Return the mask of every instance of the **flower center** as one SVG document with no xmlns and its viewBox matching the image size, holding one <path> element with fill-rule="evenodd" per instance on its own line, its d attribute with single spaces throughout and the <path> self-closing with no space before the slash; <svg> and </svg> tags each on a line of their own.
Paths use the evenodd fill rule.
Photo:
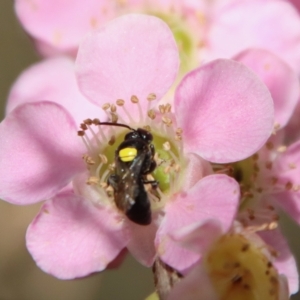
<svg viewBox="0 0 300 300">
<path fill-rule="evenodd" d="M 122 187 L 117 199 L 129 199 L 134 203 L 136 197 L 143 197 L 145 191 L 150 202 L 152 211 L 162 208 L 165 204 L 167 198 L 167 194 L 176 192 L 179 188 L 179 181 L 180 169 L 183 162 L 182 155 L 182 129 L 174 127 L 170 104 L 160 105 L 158 111 L 148 108 L 147 115 L 143 113 L 137 96 L 132 96 L 131 101 L 138 109 L 140 113 L 138 120 L 130 114 L 126 107 L 124 100 L 118 99 L 115 104 L 105 104 L 103 108 L 107 114 L 109 121 L 101 123 L 98 119 L 87 119 L 80 125 L 81 129 L 78 134 L 86 145 L 87 153 L 83 155 L 89 174 L 87 184 L 95 189 L 99 193 L 98 202 L 103 203 L 114 203 L 118 187 Z M 139 130 L 151 135 L 149 144 L 139 134 Z M 156 98 L 154 94 L 149 94 L 148 98 L 149 102 Z M 154 160 L 156 165 L 153 171 L 150 166 Z M 139 145 L 143 145 L 143 150 L 140 150 Z M 131 135 L 138 136 L 132 139 Z M 147 165 L 146 170 L 142 169 Z"/>
<path fill-rule="evenodd" d="M 210 277 L 212 283 L 220 299 L 232 299 L 230 300 L 241 299 L 249 300 L 256 299 L 266 299 L 264 300 L 278 299 L 279 291 L 279 283 L 278 274 L 276 270 L 269 259 L 262 253 L 262 249 L 249 241 L 242 234 L 227 234 L 216 241 L 204 259 L 204 265 Z"/>
<path fill-rule="evenodd" d="M 200 39 L 200 37 L 198 41 L 195 35 L 190 34 L 194 31 L 190 24 L 187 23 L 188 19 L 181 15 L 173 11 L 167 12 L 150 11 L 149 15 L 150 14 L 155 16 L 161 19 L 167 23 L 173 34 L 179 50 L 180 60 L 181 61 L 179 74 L 183 76 L 185 74 L 189 71 L 195 68 L 198 64 L 198 59 L 197 52 L 202 44 Z M 199 32 L 199 28 L 197 28 L 197 32 Z M 201 36 L 201 34 L 198 35 Z"/>
</svg>

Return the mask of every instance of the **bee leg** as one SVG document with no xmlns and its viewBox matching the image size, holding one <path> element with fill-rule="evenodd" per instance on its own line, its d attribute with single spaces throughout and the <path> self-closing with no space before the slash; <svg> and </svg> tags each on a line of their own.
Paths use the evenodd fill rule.
<svg viewBox="0 0 300 300">
<path fill-rule="evenodd" d="M 143 184 L 151 184 L 152 189 L 156 189 L 158 186 L 159 182 L 155 180 L 142 180 Z"/>
<path fill-rule="evenodd" d="M 116 190 L 118 186 L 119 182 L 119 176 L 115 174 L 111 174 L 108 178 L 107 180 L 107 184 L 111 186 L 112 186 L 113 189 Z"/>
<path fill-rule="evenodd" d="M 152 160 L 149 166 L 143 173 L 143 175 L 149 174 L 152 173 L 155 169 L 157 165 L 155 161 L 153 160 Z"/>
</svg>

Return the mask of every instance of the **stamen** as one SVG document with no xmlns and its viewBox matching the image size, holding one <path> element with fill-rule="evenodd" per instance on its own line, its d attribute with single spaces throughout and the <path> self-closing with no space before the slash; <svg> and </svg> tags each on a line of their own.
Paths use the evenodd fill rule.
<svg viewBox="0 0 300 300">
<path fill-rule="evenodd" d="M 112 144 L 113 146 L 116 140 L 115 135 L 112 135 L 109 141 L 108 140 L 108 144 L 112 146 Z"/>
<path fill-rule="evenodd" d="M 97 143 L 98 147 L 101 145 L 101 141 L 99 139 L 97 135 L 94 131 L 90 125 L 89 124 L 88 128 L 91 132 L 94 138 Z"/>
<path fill-rule="evenodd" d="M 102 109 L 106 111 L 107 110 L 110 108 L 110 104 L 109 103 L 105 103 L 104 105 L 103 103 Z"/>
<path fill-rule="evenodd" d="M 88 178 L 86 182 L 88 185 L 95 185 L 99 184 L 99 178 L 94 176 L 92 176 Z"/>
<path fill-rule="evenodd" d="M 92 150 L 89 144 L 89 142 L 86 135 L 84 136 L 83 134 L 82 136 L 80 135 L 82 138 L 82 140 L 86 147 L 88 151 L 88 152 L 92 152 Z"/>
<path fill-rule="evenodd" d="M 156 114 L 154 110 L 152 109 L 150 110 L 149 110 L 147 114 L 148 114 L 148 117 L 152 120 L 154 120 L 156 116 Z"/>
<path fill-rule="evenodd" d="M 165 106 L 165 113 L 170 113 L 171 111 L 171 106 L 168 102 Z"/>
<path fill-rule="evenodd" d="M 85 123 L 81 123 L 80 126 L 80 128 L 84 130 L 84 131 L 88 129 L 87 125 Z"/>
<path fill-rule="evenodd" d="M 275 132 L 277 132 L 281 127 L 282 126 L 278 123 L 276 123 L 275 122 L 274 127 Z"/>
<path fill-rule="evenodd" d="M 172 125 L 172 120 L 169 118 L 165 116 L 163 116 L 162 119 L 163 123 L 167 126 L 168 126 L 168 127 Z"/>
<path fill-rule="evenodd" d="M 270 170 L 272 169 L 273 163 L 271 161 L 267 161 L 265 164 L 265 167 Z"/>
<path fill-rule="evenodd" d="M 111 103 L 110 111 L 113 113 L 114 113 L 118 110 L 117 109 L 116 105 L 112 104 Z"/>
<path fill-rule="evenodd" d="M 104 164 L 106 164 L 108 161 L 107 157 L 103 154 L 99 154 L 98 157 L 99 155 L 100 161 Z"/>
<path fill-rule="evenodd" d="M 159 112 L 162 114 L 166 113 L 165 112 L 165 106 L 163 105 L 159 105 Z"/>
<path fill-rule="evenodd" d="M 268 141 L 266 144 L 267 149 L 270 150 L 274 149 L 274 144 L 272 142 Z"/>
<path fill-rule="evenodd" d="M 291 182 L 287 182 L 285 186 L 285 189 L 288 191 L 292 189 L 293 185 Z"/>
<path fill-rule="evenodd" d="M 82 157 L 86 164 L 90 165 L 94 165 L 96 163 L 93 159 L 92 157 L 87 154 L 84 154 Z"/>
<path fill-rule="evenodd" d="M 150 93 L 147 97 L 147 99 L 149 102 L 155 100 L 156 100 L 156 94 L 154 93 Z"/>
<path fill-rule="evenodd" d="M 277 148 L 277 152 L 282 153 L 286 151 L 287 150 L 287 146 L 283 145 Z"/>
</svg>

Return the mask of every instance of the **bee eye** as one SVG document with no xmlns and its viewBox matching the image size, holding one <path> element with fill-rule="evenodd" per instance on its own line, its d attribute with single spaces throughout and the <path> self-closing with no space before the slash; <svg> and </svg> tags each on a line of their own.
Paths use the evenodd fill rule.
<svg viewBox="0 0 300 300">
<path fill-rule="evenodd" d="M 130 162 L 134 160 L 137 155 L 137 150 L 138 149 L 134 148 L 126 147 L 128 148 L 121 149 L 119 152 L 119 157 L 121 161 L 126 162 Z"/>
<path fill-rule="evenodd" d="M 124 140 L 135 139 L 141 138 L 139 132 L 137 131 L 132 131 L 134 132 L 130 132 L 126 134 Z"/>
<path fill-rule="evenodd" d="M 152 134 L 148 131 L 144 129 L 138 128 L 137 131 L 139 134 L 140 138 L 141 138 L 145 141 L 149 143 L 152 142 L 153 138 Z"/>
</svg>

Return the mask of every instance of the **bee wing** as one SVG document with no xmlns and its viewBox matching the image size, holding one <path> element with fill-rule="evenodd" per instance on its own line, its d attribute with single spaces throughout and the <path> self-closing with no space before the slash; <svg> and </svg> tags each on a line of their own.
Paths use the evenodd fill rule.
<svg viewBox="0 0 300 300">
<path fill-rule="evenodd" d="M 117 177 L 119 178 L 118 182 L 114 187 L 114 199 L 116 204 L 118 208 L 126 213 L 135 203 L 136 199 L 140 192 L 140 188 L 138 182 L 140 178 L 143 165 L 146 156 L 143 152 L 136 157 L 130 165 L 120 161 L 118 167 L 115 169 L 119 170 Z"/>
</svg>

